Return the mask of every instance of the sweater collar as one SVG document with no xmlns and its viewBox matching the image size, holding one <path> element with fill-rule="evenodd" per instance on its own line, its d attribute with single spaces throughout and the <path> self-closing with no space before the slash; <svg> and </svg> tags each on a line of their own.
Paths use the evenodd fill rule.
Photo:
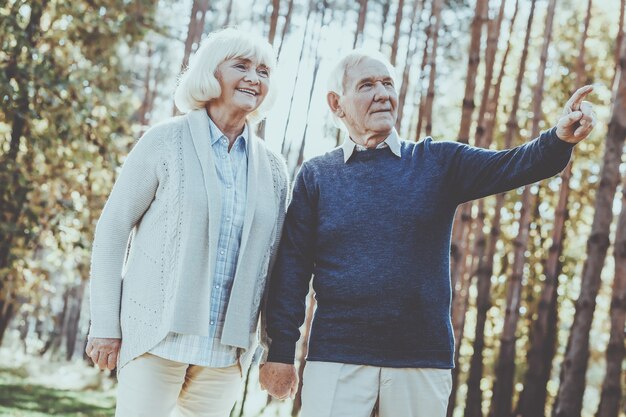
<svg viewBox="0 0 626 417">
<path fill-rule="evenodd" d="M 377 145 L 377 149 L 386 147 L 388 146 L 392 153 L 398 157 L 402 156 L 401 155 L 400 144 L 400 139 L 395 129 L 393 129 L 391 133 L 384 141 Z M 341 147 L 343 152 L 344 163 L 347 163 L 350 158 L 353 154 L 357 148 L 357 144 L 348 136 L 344 141 Z"/>
</svg>

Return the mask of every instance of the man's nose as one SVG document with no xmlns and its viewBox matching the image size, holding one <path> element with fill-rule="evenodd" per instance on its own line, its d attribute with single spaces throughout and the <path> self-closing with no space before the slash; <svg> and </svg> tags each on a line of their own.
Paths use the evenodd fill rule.
<svg viewBox="0 0 626 417">
<path fill-rule="evenodd" d="M 384 101 L 389 100 L 390 96 L 390 94 L 386 87 L 380 82 L 375 83 L 374 95 L 374 99 L 378 101 Z"/>
</svg>

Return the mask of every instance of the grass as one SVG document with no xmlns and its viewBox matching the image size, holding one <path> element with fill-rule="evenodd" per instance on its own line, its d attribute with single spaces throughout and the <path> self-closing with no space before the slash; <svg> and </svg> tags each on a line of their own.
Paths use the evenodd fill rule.
<svg viewBox="0 0 626 417">
<path fill-rule="evenodd" d="M 25 417 L 59 416 L 68 417 L 108 417 L 114 415 L 114 399 L 112 394 L 93 390 L 79 391 L 62 390 L 24 382 L 23 372 L 13 369 L 0 369 L 0 416 Z"/>
</svg>

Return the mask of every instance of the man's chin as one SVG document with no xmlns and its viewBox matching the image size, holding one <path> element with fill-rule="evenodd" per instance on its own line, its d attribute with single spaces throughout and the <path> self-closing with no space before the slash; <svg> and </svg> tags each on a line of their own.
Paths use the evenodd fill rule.
<svg viewBox="0 0 626 417">
<path fill-rule="evenodd" d="M 377 133 L 378 134 L 391 134 L 392 131 L 395 125 L 395 120 L 393 123 L 390 119 L 390 121 L 381 122 L 372 124 L 371 129 L 373 131 Z"/>
</svg>

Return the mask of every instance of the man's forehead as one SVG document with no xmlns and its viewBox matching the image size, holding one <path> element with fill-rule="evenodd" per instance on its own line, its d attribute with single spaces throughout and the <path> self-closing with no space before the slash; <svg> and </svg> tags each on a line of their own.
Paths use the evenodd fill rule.
<svg viewBox="0 0 626 417">
<path fill-rule="evenodd" d="M 347 68 L 345 76 L 346 85 L 350 85 L 365 79 L 392 79 L 392 77 L 387 66 L 382 61 L 367 57 L 359 62 Z"/>
</svg>

